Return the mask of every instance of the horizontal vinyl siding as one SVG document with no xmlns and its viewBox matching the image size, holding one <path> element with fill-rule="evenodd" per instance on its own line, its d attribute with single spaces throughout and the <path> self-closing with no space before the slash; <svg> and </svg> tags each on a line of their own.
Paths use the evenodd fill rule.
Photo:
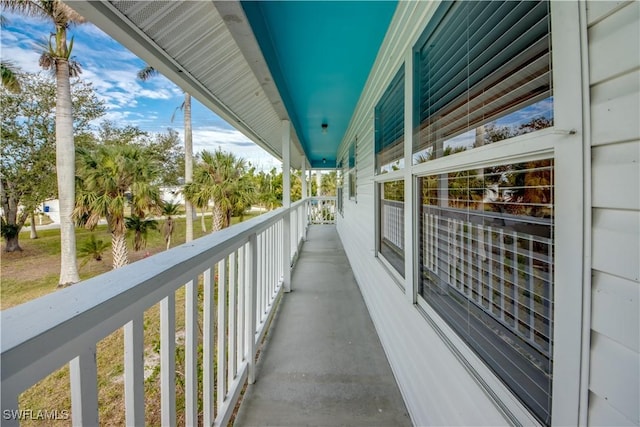
<svg viewBox="0 0 640 427">
<path fill-rule="evenodd" d="M 406 296 L 380 261 L 375 256 L 375 194 L 374 171 L 374 108 L 378 100 L 401 65 L 405 52 L 415 43 L 435 5 L 427 2 L 400 2 L 389 32 L 382 47 L 338 153 L 340 159 L 346 154 L 350 143 L 357 137 L 357 201 L 345 199 L 344 217 L 338 216 L 337 228 L 355 276 L 413 421 L 416 426 L 435 425 L 507 425 L 507 420 L 426 320 L 416 307 L 411 305 Z"/>
<path fill-rule="evenodd" d="M 640 37 L 640 2 L 589 2 L 587 6 L 588 29 L 592 143 L 591 158 L 592 233 L 591 344 L 589 378 L 589 425 L 640 425 L 640 189 Z"/>
</svg>

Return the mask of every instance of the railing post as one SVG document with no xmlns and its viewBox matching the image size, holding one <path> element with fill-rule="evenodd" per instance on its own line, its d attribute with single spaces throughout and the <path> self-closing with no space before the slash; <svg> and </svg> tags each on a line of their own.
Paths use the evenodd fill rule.
<svg viewBox="0 0 640 427">
<path fill-rule="evenodd" d="M 247 341 L 248 382 L 250 384 L 255 384 L 255 353 L 256 345 L 255 341 L 256 327 L 256 312 L 257 282 L 257 235 L 254 233 L 249 236 L 249 251 L 247 255 L 248 275 L 249 280 L 247 281 L 248 287 L 246 295 L 247 299 L 248 310 L 246 311 L 247 317 L 246 323 Z"/>
<path fill-rule="evenodd" d="M 124 358 L 125 372 L 124 376 L 125 386 L 125 417 L 127 425 L 144 425 L 145 419 L 144 384 L 144 344 L 143 321 L 143 313 L 139 313 L 128 323 L 124 326 L 124 339 L 125 349 Z"/>
<path fill-rule="evenodd" d="M 161 426 L 174 426 L 176 423 L 176 402 L 175 379 L 175 293 L 173 291 L 161 301 L 160 310 L 160 340 L 161 344 L 160 348 L 161 358 Z"/>
<path fill-rule="evenodd" d="M 218 312 L 217 329 L 217 399 L 218 408 L 221 409 L 226 398 L 227 390 L 227 264 L 228 258 L 224 257 L 218 264 L 218 279 L 217 283 L 218 289 L 217 314 Z"/>
<path fill-rule="evenodd" d="M 291 233 L 290 206 L 291 208 L 290 187 L 290 122 L 287 120 L 282 120 L 282 144 L 283 166 L 283 207 L 288 209 L 283 218 L 283 255 L 282 259 L 283 263 L 283 286 L 285 292 L 291 292 Z"/>
<path fill-rule="evenodd" d="M 198 353 L 197 349 L 198 341 L 198 317 L 197 306 L 198 302 L 197 297 L 198 281 L 197 277 L 186 284 L 185 295 L 185 421 L 186 425 L 197 425 L 198 421 L 198 384 L 197 363 Z"/>
<path fill-rule="evenodd" d="M 214 373 L 214 338 L 215 322 L 214 318 L 215 314 L 214 301 L 214 268 L 210 268 L 203 273 L 204 278 L 203 325 L 203 421 L 205 426 L 211 426 L 214 421 L 214 408 L 215 404 L 214 399 L 214 388 L 215 384 Z"/>
<path fill-rule="evenodd" d="M 98 425 L 98 406 L 97 381 L 96 348 L 93 346 L 84 351 L 70 362 L 71 399 L 72 405 L 72 423 L 74 426 L 87 425 Z"/>
</svg>

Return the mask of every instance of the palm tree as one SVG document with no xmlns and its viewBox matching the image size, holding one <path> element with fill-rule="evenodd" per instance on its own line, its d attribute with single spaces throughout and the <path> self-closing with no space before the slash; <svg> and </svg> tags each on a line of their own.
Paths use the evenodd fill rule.
<svg viewBox="0 0 640 427">
<path fill-rule="evenodd" d="M 162 213 L 166 218 L 163 228 L 162 232 L 165 240 L 167 251 L 170 247 L 173 233 L 174 229 L 174 222 L 172 216 L 178 215 L 179 211 L 179 204 L 169 202 L 165 202 L 163 206 Z"/>
<path fill-rule="evenodd" d="M 15 93 L 19 93 L 21 89 L 19 81 L 17 77 L 18 71 L 17 69 L 11 61 L 0 61 L 0 68 L 2 79 L 2 86 L 11 92 Z M 4 28 L 7 20 L 4 16 L 0 15 L 0 27 Z"/>
<path fill-rule="evenodd" d="M 0 5 L 6 10 L 29 16 L 46 19 L 53 24 L 54 30 L 50 35 L 47 48 L 41 55 L 39 63 L 46 70 L 52 70 L 55 74 L 57 84 L 56 95 L 56 161 L 58 192 L 60 209 L 61 257 L 59 285 L 65 285 L 78 282 L 79 278 L 76 254 L 75 230 L 72 215 L 75 199 L 75 154 L 70 86 L 70 77 L 76 77 L 81 71 L 78 63 L 71 58 L 73 39 L 67 43 L 67 32 L 70 25 L 83 23 L 85 19 L 60 0 L 1 0 Z"/>
<path fill-rule="evenodd" d="M 92 259 L 96 261 L 101 261 L 104 252 L 110 245 L 109 243 L 102 240 L 97 240 L 94 234 L 92 233 L 89 238 L 89 239 L 83 242 L 78 249 L 78 254 L 83 260 L 81 266 L 85 265 Z"/>
<path fill-rule="evenodd" d="M 125 229 L 134 231 L 134 251 L 138 251 L 145 247 L 147 242 L 147 238 L 149 230 L 157 230 L 157 221 L 153 219 L 144 219 L 146 218 L 135 215 L 125 218 Z"/>
<path fill-rule="evenodd" d="M 184 128 L 185 150 L 185 184 L 192 182 L 193 176 L 193 155 L 192 132 L 191 109 L 191 97 L 189 93 L 184 92 L 185 97 L 183 103 L 179 108 L 183 110 L 184 114 Z M 193 206 L 190 201 L 186 200 L 185 203 L 186 225 L 186 242 L 193 241 Z M 138 78 L 143 81 L 146 81 L 158 74 L 158 71 L 153 67 L 147 65 L 138 72 Z M 172 116 L 171 121 L 175 118 Z"/>
<path fill-rule="evenodd" d="M 106 218 L 112 239 L 113 269 L 118 268 L 128 264 L 128 253 L 126 243 L 125 205 L 130 194 L 132 210 L 139 212 L 146 211 L 160 211 L 162 204 L 159 188 L 153 183 L 158 174 L 159 165 L 150 160 L 145 162 L 143 149 L 137 146 L 127 145 L 99 146 L 94 151 L 86 150 L 78 150 L 79 157 L 78 178 L 82 182 L 73 214 L 76 219 L 88 229 L 93 229 L 102 217 Z"/>
<path fill-rule="evenodd" d="M 16 93 L 20 92 L 21 89 L 19 81 L 17 76 L 18 72 L 14 65 L 9 61 L 2 61 L 0 64 L 1 73 L 2 77 L 2 86 L 11 92 Z"/>
<path fill-rule="evenodd" d="M 201 161 L 197 165 L 194 172 L 194 181 L 185 186 L 185 197 L 193 202 L 197 200 L 201 204 L 204 199 L 213 203 L 212 233 L 230 225 L 231 217 L 234 210 L 244 209 L 252 204 L 254 192 L 254 186 L 250 176 L 246 174 L 247 170 L 246 160 L 237 157 L 231 153 L 224 152 L 218 149 L 214 152 L 204 151 L 200 154 Z"/>
</svg>

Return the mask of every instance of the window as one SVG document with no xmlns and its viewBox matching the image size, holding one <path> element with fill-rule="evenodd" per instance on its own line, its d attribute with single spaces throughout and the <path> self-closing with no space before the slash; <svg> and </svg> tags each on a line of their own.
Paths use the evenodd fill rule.
<svg viewBox="0 0 640 427">
<path fill-rule="evenodd" d="M 554 162 L 552 153 L 548 158 L 507 162 L 500 150 L 482 152 L 482 162 L 465 167 L 449 163 L 435 173 L 428 173 L 429 167 L 419 168 L 425 175 L 418 178 L 418 190 L 422 200 L 418 202 L 419 262 L 418 294 L 467 344 L 542 423 L 551 424 L 552 357 L 554 273 Z M 413 149 L 413 164 L 422 163 L 553 126 L 549 3 L 545 1 L 497 2 L 459 2 L 442 2 L 415 48 L 416 96 L 414 100 L 416 128 Z M 522 153 L 528 150 L 523 142 Z"/>
<path fill-rule="evenodd" d="M 380 221 L 379 242 L 378 241 L 379 252 L 390 265 L 404 278 L 404 247 L 405 243 L 404 234 L 404 181 L 402 180 L 384 182 L 379 184 L 380 191 L 379 214 Z"/>
<path fill-rule="evenodd" d="M 357 137 L 355 141 L 350 145 L 348 153 L 348 165 L 349 169 L 348 176 L 348 183 L 349 199 L 356 201 L 357 191 L 357 180 L 356 155 L 356 151 Z"/>
<path fill-rule="evenodd" d="M 394 78 L 376 106 L 375 111 L 375 161 L 376 173 L 384 173 L 399 169 L 404 167 L 404 64 Z"/>
<path fill-rule="evenodd" d="M 521 134 L 552 126 L 553 120 L 551 77 L 549 3 L 544 1 L 461 2 L 443 2 L 437 11 L 433 24 L 427 27 L 415 50 L 417 89 L 414 108 L 417 127 L 413 150 L 413 164 L 420 163 L 509 138 Z"/>
<path fill-rule="evenodd" d="M 338 212 L 343 216 L 343 195 L 344 191 L 343 174 L 343 165 L 341 160 L 337 165 L 336 178 L 336 186 L 337 208 Z"/>
<path fill-rule="evenodd" d="M 553 190 L 553 161 L 544 160 L 426 176 L 419 179 L 422 200 L 420 211 L 420 266 L 419 293 L 541 420 L 549 422 L 552 370 L 551 358 L 553 319 L 553 278 L 554 264 L 553 223 L 554 213 Z"/>
</svg>

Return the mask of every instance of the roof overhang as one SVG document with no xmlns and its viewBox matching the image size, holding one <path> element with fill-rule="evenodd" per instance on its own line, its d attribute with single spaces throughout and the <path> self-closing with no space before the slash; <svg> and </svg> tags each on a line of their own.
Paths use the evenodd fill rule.
<svg viewBox="0 0 640 427">
<path fill-rule="evenodd" d="M 256 2 L 222 1 L 164 1 L 74 0 L 68 2 L 74 9 L 190 94 L 276 158 L 282 159 L 282 122 L 287 119 L 292 125 L 292 139 L 291 162 L 293 167 L 300 168 L 304 158 L 308 166 L 322 168 L 335 167 L 337 149 L 342 140 L 396 6 L 395 2 L 272 1 Z M 323 133 L 322 123 L 329 125 Z"/>
</svg>

